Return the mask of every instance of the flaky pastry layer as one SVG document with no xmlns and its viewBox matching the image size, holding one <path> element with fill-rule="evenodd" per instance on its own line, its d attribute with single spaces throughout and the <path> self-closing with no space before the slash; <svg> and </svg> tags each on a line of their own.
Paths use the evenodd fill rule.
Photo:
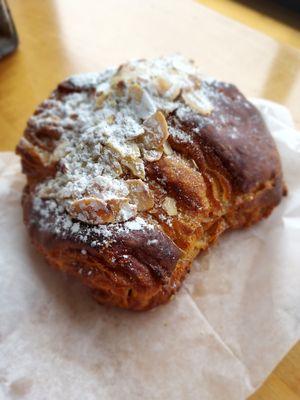
<svg viewBox="0 0 300 400">
<path fill-rule="evenodd" d="M 268 216 L 281 199 L 285 191 L 277 148 L 258 110 L 232 85 L 201 77 L 193 65 L 179 58 L 166 58 L 147 62 L 143 60 L 126 64 L 118 69 L 100 74 L 75 77 L 61 83 L 48 99 L 40 105 L 31 119 L 17 148 L 27 180 L 23 195 L 24 220 L 33 243 L 51 265 L 75 277 L 90 288 L 95 299 L 101 303 L 137 310 L 146 310 L 166 302 L 178 290 L 196 255 L 210 246 L 224 230 L 246 227 Z"/>
</svg>

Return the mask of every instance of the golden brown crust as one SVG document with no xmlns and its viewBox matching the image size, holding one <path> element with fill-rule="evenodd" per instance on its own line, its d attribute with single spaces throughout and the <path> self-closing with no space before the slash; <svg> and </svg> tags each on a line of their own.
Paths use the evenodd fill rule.
<svg viewBox="0 0 300 400">
<path fill-rule="evenodd" d="M 137 218 L 105 225 L 94 226 L 81 220 L 71 220 L 66 209 L 57 205 L 57 199 L 37 197 L 36 192 L 39 183 L 48 180 L 67 167 L 58 159 L 51 157 L 65 130 L 74 128 L 66 126 L 62 129 L 59 119 L 40 126 L 32 122 L 28 123 L 24 136 L 16 150 L 22 157 L 23 172 L 27 175 L 28 182 L 23 195 L 24 220 L 34 245 L 46 258 L 50 264 L 77 278 L 92 291 L 93 295 L 99 302 L 136 310 L 146 310 L 166 302 L 178 290 L 196 255 L 214 242 L 224 230 L 248 226 L 267 216 L 280 201 L 284 191 L 280 161 L 274 142 L 259 112 L 234 86 L 215 82 L 204 82 L 213 110 L 209 115 L 190 112 L 184 115 L 173 110 L 165 114 L 170 133 L 168 140 L 172 153 L 160 155 L 157 160 L 145 161 L 145 175 L 143 179 L 151 190 L 151 207 L 139 210 Z M 50 98 L 37 109 L 36 116 L 48 107 L 57 107 L 51 99 L 64 102 L 65 96 L 78 92 L 91 93 L 96 89 L 93 84 L 77 85 L 71 79 L 59 85 Z M 133 179 L 132 170 L 123 167 L 123 180 Z"/>
</svg>

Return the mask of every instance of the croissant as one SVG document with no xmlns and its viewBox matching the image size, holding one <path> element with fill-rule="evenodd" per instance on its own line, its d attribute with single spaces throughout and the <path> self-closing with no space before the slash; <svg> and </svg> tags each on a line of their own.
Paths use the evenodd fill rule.
<svg viewBox="0 0 300 400">
<path fill-rule="evenodd" d="M 22 168 L 27 177 L 22 199 L 25 224 L 34 245 L 51 265 L 78 279 L 89 288 L 97 302 L 135 310 L 147 310 L 166 302 L 178 290 L 196 255 L 214 243 L 220 234 L 226 230 L 247 227 L 268 216 L 286 192 L 278 153 L 273 140 L 258 110 L 231 84 L 223 83 L 203 76 L 192 62 L 178 55 L 151 60 L 135 60 L 103 72 L 76 75 L 60 83 L 47 100 L 41 103 L 30 119 L 16 150 L 21 157 Z"/>
</svg>

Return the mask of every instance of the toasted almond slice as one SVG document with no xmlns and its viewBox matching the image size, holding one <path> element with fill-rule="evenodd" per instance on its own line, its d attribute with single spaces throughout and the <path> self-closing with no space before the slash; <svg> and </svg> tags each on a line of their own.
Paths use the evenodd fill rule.
<svg viewBox="0 0 300 400">
<path fill-rule="evenodd" d="M 105 145 L 106 146 L 114 153 L 119 160 L 122 158 L 126 158 L 130 160 L 134 160 L 139 158 L 140 156 L 140 150 L 137 144 L 132 141 L 128 141 L 125 143 L 121 143 L 109 137 L 106 142 Z"/>
<path fill-rule="evenodd" d="M 144 136 L 143 141 L 146 149 L 152 149 L 157 148 L 162 146 L 168 138 L 169 134 L 168 127 L 166 120 L 162 112 L 157 111 L 150 117 L 144 121 L 145 128 L 149 131 Z"/>
<path fill-rule="evenodd" d="M 166 197 L 163 202 L 162 207 L 167 213 L 169 216 L 173 216 L 177 215 L 178 212 L 177 211 L 176 201 L 172 198 L 170 197 Z"/>
<path fill-rule="evenodd" d="M 154 204 L 154 197 L 152 192 L 149 188 L 147 184 L 145 183 L 140 179 L 130 179 L 126 181 L 129 191 L 129 200 L 135 204 L 136 204 L 138 212 L 139 211 L 145 211 L 153 208 Z"/>
<path fill-rule="evenodd" d="M 97 88 L 96 99 L 96 108 L 102 108 L 105 100 L 107 99 L 110 93 L 110 86 L 107 82 L 103 83 Z"/>
<path fill-rule="evenodd" d="M 132 159 L 134 160 L 139 158 L 140 156 L 141 155 L 139 146 L 134 142 L 132 141 L 127 141 L 126 144 L 127 151 L 126 158 Z"/>
<path fill-rule="evenodd" d="M 173 101 L 174 100 L 179 96 L 182 89 L 180 84 L 173 84 L 170 88 L 165 94 L 164 97 L 168 98 L 168 99 Z"/>
<path fill-rule="evenodd" d="M 129 96 L 134 99 L 137 103 L 141 103 L 143 95 L 143 90 L 139 84 L 135 83 L 129 87 Z"/>
<path fill-rule="evenodd" d="M 125 157 L 126 155 L 125 148 L 117 141 L 110 137 L 109 136 L 105 143 L 105 147 L 109 149 L 114 156 L 119 159 Z"/>
<path fill-rule="evenodd" d="M 131 82 L 137 82 L 142 74 L 143 72 L 141 67 L 131 65 L 130 63 L 125 63 L 120 66 L 115 74 L 112 78 L 112 84 L 115 85 L 119 82 L 122 81 L 126 84 L 130 83 Z"/>
<path fill-rule="evenodd" d="M 96 225 L 112 223 L 117 222 L 131 218 L 136 215 L 136 208 L 134 205 L 130 206 L 128 199 L 112 199 L 105 201 L 96 197 L 89 197 L 73 201 L 68 207 L 68 211 L 71 216 L 72 217 L 81 221 L 89 224 Z"/>
<path fill-rule="evenodd" d="M 30 142 L 24 137 L 22 137 L 19 142 L 17 149 L 18 153 L 24 155 L 22 154 L 27 154 L 31 157 L 33 162 L 37 164 L 37 165 L 40 164 L 44 166 L 47 166 L 52 162 L 51 155 L 47 152 L 34 145 Z"/>
<path fill-rule="evenodd" d="M 157 85 L 157 89 L 158 93 L 162 96 L 171 88 L 171 82 L 165 78 L 160 76 L 156 78 Z"/>
<path fill-rule="evenodd" d="M 126 199 L 126 202 L 123 203 L 122 208 L 121 208 L 117 219 L 116 222 L 123 222 L 133 218 L 137 215 L 137 206 L 134 204 L 129 203 L 129 201 L 130 200 Z"/>
<path fill-rule="evenodd" d="M 201 93 L 201 89 L 196 91 L 190 91 L 184 92 L 182 93 L 182 97 L 185 103 L 191 108 L 198 113 L 204 116 L 210 115 L 213 110 L 213 107 L 209 100 L 205 95 L 205 94 Z"/>
<path fill-rule="evenodd" d="M 124 95 L 125 93 L 126 84 L 123 79 L 117 78 L 116 78 L 114 83 L 112 83 L 112 88 L 113 88 L 116 95 L 120 97 Z"/>
<path fill-rule="evenodd" d="M 166 156 L 171 156 L 173 154 L 173 150 L 168 142 L 166 141 L 163 145 L 163 150 L 164 154 L 168 155 Z"/>
<path fill-rule="evenodd" d="M 110 125 L 114 124 L 115 120 L 116 119 L 114 115 L 112 114 L 113 115 L 109 115 L 106 119 L 107 123 Z"/>
<path fill-rule="evenodd" d="M 144 149 L 143 152 L 143 158 L 148 161 L 151 162 L 158 161 L 162 156 L 163 152 L 160 148 L 159 150 L 153 149 L 147 150 L 149 149 Z"/>
<path fill-rule="evenodd" d="M 194 86 L 194 88 L 198 89 L 202 88 L 201 87 L 202 82 L 200 76 L 192 74 L 189 74 L 189 79 L 193 82 Z"/>
<path fill-rule="evenodd" d="M 135 83 L 135 84 L 131 85 L 129 91 L 129 95 L 132 100 L 132 106 L 136 114 L 140 119 L 144 120 L 148 118 L 156 112 L 156 105 L 148 91 L 143 89 L 141 86 Z"/>
<path fill-rule="evenodd" d="M 98 108 L 102 108 L 105 100 L 107 99 L 108 95 L 108 93 L 101 92 L 97 97 L 96 102 L 96 107 Z"/>
<path fill-rule="evenodd" d="M 194 159 L 191 159 L 191 161 L 192 167 L 196 169 L 197 170 L 199 170 L 199 168 L 197 164 Z"/>
<path fill-rule="evenodd" d="M 162 112 L 161 111 L 157 111 L 145 121 L 144 122 L 145 127 L 160 133 L 165 141 L 168 137 L 169 136 L 168 127 L 166 120 Z"/>
<path fill-rule="evenodd" d="M 114 209 L 108 206 L 106 202 L 98 198 L 94 197 L 90 197 L 73 201 L 68 207 L 68 211 L 71 216 L 72 217 L 84 222 L 95 225 L 108 223 L 113 222 L 119 209 Z"/>
<path fill-rule="evenodd" d="M 50 157 L 51 162 L 59 161 L 59 160 L 63 158 L 68 151 L 67 152 L 68 142 L 66 141 L 61 141 L 56 147 Z"/>
<path fill-rule="evenodd" d="M 104 159 L 105 160 L 104 171 L 108 172 L 110 174 L 111 170 L 112 171 L 118 176 L 122 175 L 123 172 L 121 164 L 119 160 L 120 160 L 120 156 L 114 151 L 107 146 L 102 146 L 101 150 L 100 159 Z"/>
<path fill-rule="evenodd" d="M 112 161 L 110 165 L 111 169 L 114 171 L 117 176 L 123 175 L 122 174 L 123 172 L 121 164 L 116 159 L 112 159 Z"/>
<path fill-rule="evenodd" d="M 145 179 L 145 171 L 144 164 L 143 160 L 139 158 L 135 159 L 125 159 L 125 158 L 120 160 L 121 164 L 127 167 L 132 173 L 135 176 L 142 179 Z"/>
</svg>

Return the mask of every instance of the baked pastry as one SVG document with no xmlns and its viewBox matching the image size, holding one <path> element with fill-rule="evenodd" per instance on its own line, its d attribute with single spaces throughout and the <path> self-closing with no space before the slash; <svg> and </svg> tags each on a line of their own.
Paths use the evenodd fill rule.
<svg viewBox="0 0 300 400">
<path fill-rule="evenodd" d="M 224 230 L 248 226 L 267 216 L 280 201 L 285 191 L 278 153 L 273 140 L 258 110 L 232 85 L 203 77 L 192 63 L 179 56 L 173 56 L 150 61 L 140 60 L 130 62 L 104 72 L 74 76 L 59 84 L 50 97 L 39 106 L 28 122 L 24 135 L 17 147 L 17 153 L 21 155 L 23 171 L 27 176 L 27 183 L 23 195 L 24 220 L 34 245 L 46 258 L 51 265 L 77 278 L 90 289 L 96 300 L 103 303 L 136 310 L 145 310 L 166 302 L 179 288 L 195 256 L 213 243 Z"/>
</svg>

